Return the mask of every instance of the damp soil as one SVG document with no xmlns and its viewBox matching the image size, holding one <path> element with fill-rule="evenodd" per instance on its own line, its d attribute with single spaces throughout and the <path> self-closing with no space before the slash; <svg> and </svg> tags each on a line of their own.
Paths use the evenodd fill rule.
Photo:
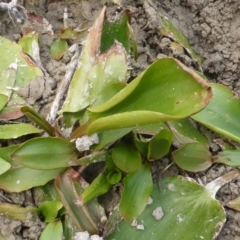
<svg viewBox="0 0 240 240">
<path fill-rule="evenodd" d="M 177 58 L 185 64 L 197 70 L 201 69 L 211 82 L 217 82 L 229 86 L 236 94 L 240 94 L 240 83 L 239 79 L 240 69 L 239 63 L 240 53 L 240 8 L 238 0 L 205 0 L 201 1 L 183 0 L 163 0 L 154 2 L 138 0 L 140 1 L 123 1 L 124 7 L 129 8 L 132 13 L 132 25 L 138 45 L 139 56 L 137 61 L 131 59 L 132 72 L 130 77 L 134 78 L 151 63 L 164 56 L 169 56 Z M 68 23 L 71 28 L 80 28 L 83 22 L 93 22 L 105 3 L 108 7 L 108 15 L 113 18 L 121 9 L 117 6 L 106 1 L 85 1 L 67 2 L 54 0 L 42 1 L 37 5 L 32 5 L 33 1 L 26 0 L 26 8 L 45 18 L 53 27 L 54 32 L 59 31 L 63 26 L 63 12 L 67 6 L 69 15 Z M 51 94 L 47 93 L 42 95 L 40 113 L 46 117 L 57 91 L 57 87 L 65 74 L 66 66 L 66 60 L 56 61 L 50 58 L 49 48 L 54 40 L 53 36 L 46 34 L 41 34 L 39 39 L 41 60 L 44 67 L 54 82 L 51 86 Z M 4 216 L 0 216 L 0 230 L 7 240 L 38 239 L 45 225 L 40 219 L 29 219 L 24 222 L 9 219 Z M 161 36 L 159 29 L 161 22 L 157 14 L 157 10 L 167 17 L 189 40 L 195 51 L 205 59 L 201 67 L 187 53 L 177 52 L 170 47 L 171 39 Z M 240 213 L 226 208 L 227 216 L 227 221 L 217 239 L 222 240 L 240 240 Z M 21 37 L 28 25 L 27 21 L 22 25 L 17 23 L 13 24 L 7 13 L 0 11 L 0 35 L 16 41 Z M 217 197 L 224 204 L 240 195 L 240 178 L 220 188 Z M 220 165 L 215 165 L 205 172 L 190 176 L 205 184 L 231 170 L 231 168 Z M 19 204 L 23 206 L 34 205 L 35 201 L 28 198 L 29 192 L 21 193 L 7 193 L 0 191 L 0 201 Z M 167 157 L 155 163 L 154 171 L 156 175 L 172 162 Z M 180 174 L 189 177 L 189 173 L 184 172 L 172 164 L 164 173 L 164 175 L 173 175 Z M 212 142 L 210 147 L 213 152 L 219 151 L 219 145 L 215 142 L 218 137 L 207 130 L 208 136 Z M 110 199 L 118 198 L 121 186 L 117 186 L 113 194 Z M 111 211 L 115 203 L 111 201 L 106 210 Z M 103 198 L 100 200 L 105 201 L 110 198 Z M 49 91 L 48 87 L 43 91 Z"/>
</svg>

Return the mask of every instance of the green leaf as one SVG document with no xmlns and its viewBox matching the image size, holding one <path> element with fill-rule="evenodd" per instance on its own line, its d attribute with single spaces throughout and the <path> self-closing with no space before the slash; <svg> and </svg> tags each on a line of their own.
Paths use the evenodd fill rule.
<svg viewBox="0 0 240 240">
<path fill-rule="evenodd" d="M 123 171 L 128 172 L 133 172 L 140 168 L 141 164 L 142 161 L 141 156 L 135 147 L 131 145 L 123 143 L 122 143 L 114 149 L 112 151 L 112 157 L 113 161 L 117 167 Z"/>
<path fill-rule="evenodd" d="M 144 209 L 146 205 L 153 188 L 152 178 L 151 173 L 151 165 L 148 163 L 144 163 L 141 168 L 135 172 L 129 173 L 124 180 L 124 187 L 121 198 L 119 209 L 121 214 L 126 220 L 131 221 L 136 218 L 141 214 Z M 128 238 L 131 239 L 135 239 L 133 238 Z"/>
<path fill-rule="evenodd" d="M 0 148 L 0 158 L 4 159 L 4 161 L 6 161 L 10 164 L 15 167 L 16 164 L 11 157 L 11 155 L 16 148 L 20 146 L 18 145 L 11 145 L 11 146 Z"/>
<path fill-rule="evenodd" d="M 196 183 L 193 179 L 185 178 L 181 176 L 166 177 L 159 182 L 160 192 L 158 186 L 155 186 L 151 196 L 153 202 L 147 206 L 139 218 L 137 218 L 137 223 L 145 229 L 141 231 L 132 226 L 128 222 L 124 221 L 120 222 L 114 233 L 107 238 L 107 240 L 111 240 L 115 239 L 122 240 L 131 239 L 146 240 L 150 235 L 151 240 L 155 240 L 164 239 L 162 240 L 177 239 L 192 240 L 213 239 L 218 235 L 226 219 L 226 215 L 219 201 L 215 200 L 208 191 L 202 186 Z"/>
<path fill-rule="evenodd" d="M 39 46 L 38 41 L 39 37 L 39 33 L 35 31 L 31 30 L 25 34 L 18 42 L 19 46 L 21 46 L 25 53 L 26 53 L 35 59 L 34 58 L 36 55 L 37 52 L 39 55 Z"/>
<path fill-rule="evenodd" d="M 63 112 L 76 112 L 80 111 L 93 103 L 106 86 L 112 83 L 121 82 L 126 82 L 127 78 L 127 56 L 126 52 L 124 48 L 120 43 L 116 42 L 108 51 L 104 53 L 99 55 L 101 37 L 102 33 L 102 29 L 105 13 L 105 6 L 98 18 L 90 29 L 79 59 L 78 65 L 71 82 L 66 99 L 63 106 Z"/>
<path fill-rule="evenodd" d="M 110 184 L 114 184 L 118 183 L 121 179 L 122 176 L 121 171 L 116 169 L 116 170 L 109 172 L 107 176 L 107 179 Z"/>
<path fill-rule="evenodd" d="M 207 107 L 203 110 L 197 114 L 195 114 L 192 118 L 215 132 L 216 132 L 235 141 L 240 142 L 240 129 L 239 124 L 240 114 L 239 107 L 240 103 L 240 99 L 234 96 L 232 92 L 228 87 L 218 84 L 211 83 L 211 85 L 213 92 L 213 98 Z"/>
<path fill-rule="evenodd" d="M 29 217 L 30 213 L 33 217 L 33 215 L 36 217 L 37 208 L 31 206 L 23 207 L 19 205 L 15 204 L 4 203 L 0 203 L 0 214 L 5 216 L 9 218 L 21 221 L 26 221 Z"/>
<path fill-rule="evenodd" d="M 59 210 L 63 207 L 62 203 L 59 201 L 43 201 L 39 206 L 37 211 L 38 215 L 43 216 L 45 222 L 50 222 L 54 220 L 58 215 Z"/>
<path fill-rule="evenodd" d="M 13 123 L 15 124 L 10 124 L 0 125 L 0 139 L 13 139 L 29 134 L 40 133 L 41 131 L 33 126 L 29 124 L 25 123 Z"/>
<path fill-rule="evenodd" d="M 240 167 L 240 158 L 239 160 L 240 149 L 235 149 L 237 150 L 225 150 L 221 152 L 216 156 L 213 157 L 214 164 L 215 163 L 222 163 L 232 167 Z"/>
<path fill-rule="evenodd" d="M 11 169 L 4 173 L 4 174 L 0 175 L 0 188 L 6 191 L 11 192 L 21 192 L 29 189 L 36 186 L 40 186 L 44 185 L 48 182 L 56 177 L 63 169 L 45 170 L 39 170 L 31 169 L 23 167 L 21 167 L 17 168 Z"/>
<path fill-rule="evenodd" d="M 190 120 L 191 119 L 180 119 L 182 120 L 178 120 L 172 121 L 167 123 L 169 127 L 177 141 L 180 145 L 185 145 L 183 144 L 197 142 L 207 145 L 208 143 L 208 139 L 198 130 L 194 127 Z"/>
<path fill-rule="evenodd" d="M 44 130 L 51 136 L 55 136 L 55 130 L 41 115 L 32 108 L 28 106 L 25 106 L 21 107 L 21 112 L 23 112 L 25 116 L 26 116 L 40 127 Z"/>
<path fill-rule="evenodd" d="M 22 165 L 29 168 L 38 169 L 49 169 L 47 170 L 53 169 L 69 167 L 72 161 L 76 160 L 78 156 L 78 152 L 75 148 L 74 144 L 66 140 L 58 138 L 46 137 L 41 138 L 37 138 L 33 139 L 27 141 L 15 150 L 12 155 L 13 160 Z"/>
<path fill-rule="evenodd" d="M 205 145 L 198 143 L 188 143 L 190 144 L 185 144 L 183 147 L 178 150 L 174 151 L 172 154 L 174 161 L 179 167 L 185 170 L 192 172 L 196 172 L 203 171 L 210 167 L 212 164 L 212 156 Z"/>
<path fill-rule="evenodd" d="M 0 176 L 2 174 L 11 168 L 11 164 L 10 164 L 6 161 L 0 157 Z"/>
<path fill-rule="evenodd" d="M 163 129 L 150 140 L 148 147 L 148 159 L 151 160 L 156 160 L 166 155 L 169 151 L 172 143 L 172 139 L 173 137 L 171 132 L 167 130 Z"/>
<path fill-rule="evenodd" d="M 116 40 L 122 44 L 127 52 L 131 51 L 130 50 L 130 34 L 128 26 L 128 22 L 130 17 L 130 13 L 129 10 L 124 10 L 121 14 L 120 18 L 119 19 L 114 21 L 114 22 L 105 23 L 103 26 L 101 40 L 101 44 L 100 51 L 101 53 L 106 51 L 113 45 Z"/>
<path fill-rule="evenodd" d="M 5 94 L 0 94 L 0 112 L 2 110 L 8 101 L 8 96 L 4 95 Z"/>
<path fill-rule="evenodd" d="M 162 58 L 154 63 L 122 90 L 109 100 L 99 106 L 88 109 L 90 120 L 92 121 L 88 129 L 88 134 L 101 131 L 120 128 L 124 128 L 167 121 L 170 120 L 181 119 L 191 115 L 201 110 L 207 105 L 210 100 L 212 95 L 210 87 L 206 81 L 192 70 L 188 68 L 178 61 L 171 58 Z"/>
<path fill-rule="evenodd" d="M 55 186 L 63 204 L 66 210 L 72 221 L 79 231 L 87 231 L 91 234 L 99 234 L 98 228 L 98 224 L 105 215 L 103 208 L 94 200 L 82 206 L 79 203 L 79 197 L 83 191 L 82 185 L 86 184 L 83 179 L 77 180 L 73 180 L 73 176 L 76 176 L 76 172 L 70 168 L 64 174 L 60 174 L 55 181 Z"/>
<path fill-rule="evenodd" d="M 107 180 L 107 174 L 105 173 L 100 173 L 93 181 L 83 192 L 80 197 L 80 201 L 82 201 L 82 204 L 85 204 L 89 202 L 93 199 L 99 196 L 104 194 L 104 193 L 108 192 L 113 185 Z"/>
<path fill-rule="evenodd" d="M 167 17 L 164 16 L 163 17 L 161 13 L 160 15 L 162 22 L 163 25 L 160 30 L 162 35 L 165 36 L 166 36 L 172 39 L 178 43 L 185 48 L 186 51 L 195 59 L 201 64 L 202 64 L 203 60 L 203 58 L 195 52 L 190 44 L 188 39 L 171 23 Z"/>
<path fill-rule="evenodd" d="M 50 53 L 52 58 L 56 60 L 60 60 L 63 56 L 64 54 L 68 49 L 68 47 L 67 40 L 63 39 L 59 39 L 55 41 L 54 41 L 50 48 Z"/>
<path fill-rule="evenodd" d="M 63 229 L 62 224 L 60 218 L 59 220 L 53 221 L 49 223 L 42 233 L 39 239 L 42 240 L 62 240 L 63 236 Z"/>
</svg>

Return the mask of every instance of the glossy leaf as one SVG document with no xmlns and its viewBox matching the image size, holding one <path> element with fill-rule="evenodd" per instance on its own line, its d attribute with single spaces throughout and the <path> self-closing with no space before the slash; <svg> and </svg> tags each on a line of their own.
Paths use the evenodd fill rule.
<svg viewBox="0 0 240 240">
<path fill-rule="evenodd" d="M 0 157 L 0 176 L 2 174 L 11 168 L 11 164 L 10 164 L 6 161 Z"/>
<path fill-rule="evenodd" d="M 207 146 L 197 143 L 190 143 L 185 145 L 181 148 L 173 152 L 172 155 L 175 163 L 181 168 L 188 171 L 193 172 L 197 172 L 205 170 L 211 166 L 212 164 L 212 156 L 211 154 L 206 147 Z"/>
<path fill-rule="evenodd" d="M 48 182 L 56 177 L 63 169 L 45 170 L 39 170 L 31 169 L 23 167 L 21 167 L 17 168 L 11 169 L 4 173 L 4 174 L 0 175 L 0 188 L 6 191 L 11 192 L 21 192 L 29 189 L 33 187 L 45 185 Z"/>
<path fill-rule="evenodd" d="M 10 124 L 0 125 L 0 139 L 14 139 L 25 135 L 37 133 L 40 133 L 41 131 L 30 124 L 24 123 L 13 123 L 15 124 Z"/>
<path fill-rule="evenodd" d="M 148 159 L 151 160 L 156 160 L 164 156 L 169 152 L 172 142 L 172 134 L 170 131 L 166 130 L 162 130 L 152 138 L 149 143 L 148 148 Z"/>
<path fill-rule="evenodd" d="M 239 97 L 234 97 L 232 91 L 228 87 L 218 84 L 211 83 L 211 85 L 213 92 L 213 98 L 208 106 L 202 111 L 197 114 L 195 114 L 192 118 L 215 132 L 216 132 L 235 141 L 240 142 L 240 129 L 239 125 L 240 113 L 239 109 L 240 101 Z"/>
<path fill-rule="evenodd" d="M 131 226 L 131 224 L 125 221 L 120 222 L 114 233 L 107 238 L 108 240 L 119 239 L 117 240 L 133 239 L 144 240 L 150 236 L 151 240 L 168 239 L 200 240 L 205 239 L 213 239 L 217 236 L 226 220 L 226 215 L 219 201 L 215 200 L 208 191 L 202 186 L 196 183 L 193 179 L 185 178 L 181 176 L 163 178 L 159 183 L 159 187 L 155 185 L 154 189 L 151 195 L 153 201 L 149 206 L 148 204 L 143 212 L 137 220 L 137 226 L 135 227 Z M 139 224 L 144 230 L 137 229 Z"/>
<path fill-rule="evenodd" d="M 22 221 L 26 221 L 29 217 L 30 214 L 36 218 L 37 216 L 36 214 L 37 210 L 36 208 L 31 206 L 23 207 L 19 205 L 15 204 L 4 203 L 0 203 L 0 214 L 12 219 Z"/>
<path fill-rule="evenodd" d="M 8 97 L 5 95 L 4 94 L 0 94 L 0 112 L 2 110 L 8 101 Z"/>
<path fill-rule="evenodd" d="M 39 138 L 32 139 L 27 141 L 15 150 L 12 155 L 13 160 L 22 165 L 29 168 L 38 169 L 54 169 L 68 167 L 72 161 L 76 160 L 78 156 L 78 152 L 75 148 L 74 144 L 64 139 L 47 137 Z"/>
<path fill-rule="evenodd" d="M 99 196 L 104 194 L 104 193 L 108 192 L 113 185 L 110 183 L 109 182 L 107 178 L 107 174 L 105 173 L 100 173 L 93 181 L 83 192 L 80 197 L 80 201 L 82 201 L 82 204 L 85 204 L 89 202 L 93 199 Z"/>
<path fill-rule="evenodd" d="M 216 156 L 213 157 L 214 164 L 215 163 L 222 163 L 232 167 L 240 167 L 240 149 L 235 149 L 237 150 L 225 150 L 221 152 Z"/>
<path fill-rule="evenodd" d="M 127 72 L 127 59 L 126 52 L 122 45 L 117 42 L 106 52 L 100 55 L 99 55 L 101 40 L 103 23 L 105 14 L 105 7 L 104 7 L 98 18 L 90 29 L 79 59 L 78 66 L 75 72 L 70 85 L 66 99 L 63 106 L 63 112 L 77 112 L 85 108 L 90 105 L 96 100 L 98 96 L 106 86 L 112 83 L 117 82 L 124 82 L 128 79 L 126 78 Z"/>
<path fill-rule="evenodd" d="M 0 148 L 0 158 L 4 159 L 4 161 L 6 161 L 14 167 L 18 166 L 16 164 L 11 157 L 11 155 L 16 148 L 20 146 L 18 145 L 10 145 L 12 146 L 4 147 Z"/>
<path fill-rule="evenodd" d="M 68 45 L 66 40 L 64 39 L 59 39 L 54 42 L 53 43 L 50 48 L 50 53 L 52 58 L 56 60 L 60 60 L 63 56 L 66 51 L 68 50 Z"/>
<path fill-rule="evenodd" d="M 99 106 L 88 109 L 90 119 L 92 121 L 88 129 L 89 134 L 96 132 L 113 129 L 131 127 L 162 122 L 170 120 L 181 119 L 191 115 L 201 110 L 207 105 L 210 100 L 212 95 L 210 87 L 206 81 L 193 71 L 185 66 L 177 60 L 170 58 L 162 58 L 154 63 L 116 95 L 106 102 Z"/>
<path fill-rule="evenodd" d="M 54 220 L 58 215 L 59 210 L 63 207 L 62 203 L 59 201 L 43 201 L 39 206 L 37 211 L 39 215 L 44 217 L 44 221 L 46 222 L 50 222 Z"/>
<path fill-rule="evenodd" d="M 135 147 L 131 145 L 124 143 L 122 143 L 114 149 L 112 151 L 112 157 L 113 161 L 117 167 L 123 171 L 128 172 L 133 172 L 140 168 L 141 164 L 142 161 L 141 156 Z"/>
<path fill-rule="evenodd" d="M 73 180 L 72 176 L 77 174 L 73 169 L 68 169 L 65 173 L 58 176 L 55 181 L 55 186 L 63 204 L 74 225 L 78 228 L 78 231 L 87 231 L 91 234 L 98 234 L 98 224 L 101 220 L 101 218 L 106 217 L 103 208 L 94 200 L 90 202 L 83 206 L 79 203 L 79 197 L 83 191 L 83 188 L 78 180 Z M 81 180 L 83 185 L 87 183 Z"/>
<path fill-rule="evenodd" d="M 56 220 L 49 223 L 42 233 L 39 239 L 40 240 L 62 240 L 63 236 L 63 229 L 62 224 L 60 219 L 58 220 Z"/>
<path fill-rule="evenodd" d="M 148 163 L 144 163 L 141 168 L 135 172 L 129 173 L 124 180 L 124 187 L 121 198 L 119 209 L 121 214 L 125 220 L 131 221 L 135 219 L 141 214 L 144 209 L 146 205 L 153 188 L 152 178 L 151 173 L 151 165 Z"/>
</svg>

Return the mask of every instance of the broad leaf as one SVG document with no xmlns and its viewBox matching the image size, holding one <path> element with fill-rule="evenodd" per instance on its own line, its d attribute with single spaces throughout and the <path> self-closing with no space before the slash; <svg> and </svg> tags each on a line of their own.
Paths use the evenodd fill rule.
<svg viewBox="0 0 240 240">
<path fill-rule="evenodd" d="M 62 240 L 63 236 L 63 229 L 61 220 L 59 219 L 60 220 L 53 221 L 49 223 L 42 233 L 39 239 L 40 240 Z"/>
<path fill-rule="evenodd" d="M 164 178 L 159 182 L 160 192 L 158 186 L 155 186 L 151 196 L 153 201 L 149 206 L 148 204 L 139 218 L 137 218 L 137 223 L 135 227 L 123 220 L 118 226 L 113 234 L 108 237 L 107 240 L 111 240 L 116 239 L 120 240 L 133 239 L 144 240 L 150 236 L 151 240 L 155 240 L 164 239 L 162 240 L 177 239 L 192 240 L 213 239 L 218 235 L 226 219 L 226 216 L 224 210 L 219 201 L 215 200 L 211 195 L 209 191 L 202 186 L 196 183 L 193 179 L 189 179 L 179 176 L 177 176 Z M 143 231 L 139 230 L 140 226 Z"/>
<path fill-rule="evenodd" d="M 197 172 L 205 170 L 211 166 L 212 164 L 212 156 L 211 154 L 206 147 L 206 146 L 199 143 L 188 143 L 190 144 L 186 144 L 181 148 L 173 152 L 172 155 L 175 163 L 181 168 L 188 171 L 193 172 Z"/>
<path fill-rule="evenodd" d="M 13 123 L 15 124 L 10 124 L 0 125 L 0 139 L 13 139 L 29 134 L 40 133 L 41 131 L 30 124 L 24 123 Z"/>
<path fill-rule="evenodd" d="M 45 185 L 48 182 L 56 177 L 63 169 L 45 170 L 38 170 L 22 167 L 17 168 L 11 169 L 4 173 L 4 174 L 0 175 L 0 188 L 6 191 L 11 192 L 21 192 L 25 190 L 27 190 L 33 187 Z"/>
<path fill-rule="evenodd" d="M 208 103 L 212 97 L 211 89 L 207 82 L 192 70 L 188 68 L 178 61 L 171 58 L 163 58 L 154 63 L 116 95 L 106 102 L 99 106 L 88 109 L 90 120 L 92 121 L 88 129 L 88 133 L 91 134 L 95 132 L 119 128 L 124 128 L 155 123 L 184 118 L 193 114 L 203 109 Z"/>
<path fill-rule="evenodd" d="M 119 209 L 121 214 L 126 220 L 131 221 L 136 218 L 141 214 L 144 209 L 146 205 L 153 188 L 152 178 L 151 173 L 151 165 L 148 163 L 146 163 L 142 165 L 140 169 L 135 172 L 129 173 L 124 180 L 124 187 L 121 198 Z"/>
<path fill-rule="evenodd" d="M 75 148 L 74 144 L 66 140 L 58 138 L 44 137 L 46 138 L 38 138 L 32 139 L 27 141 L 15 150 L 12 155 L 13 160 L 22 165 L 29 168 L 38 169 L 54 169 L 67 167 L 71 165 L 71 161 L 76 160 L 78 156 L 78 152 Z"/>
<path fill-rule="evenodd" d="M 123 171 L 128 172 L 133 172 L 140 168 L 141 164 L 142 161 L 141 156 L 135 147 L 131 145 L 125 143 L 121 143 L 121 144 L 114 149 L 113 149 L 112 153 L 112 157 L 113 161 L 118 168 Z"/>
<path fill-rule="evenodd" d="M 208 106 L 203 110 L 197 114 L 191 117 L 195 120 L 199 122 L 215 132 L 216 132 L 235 141 L 240 142 L 240 129 L 239 125 L 240 113 L 239 109 L 240 101 L 239 97 L 234 97 L 232 91 L 228 87 L 218 84 L 211 83 L 211 85 L 213 92 L 213 98 Z"/>
</svg>

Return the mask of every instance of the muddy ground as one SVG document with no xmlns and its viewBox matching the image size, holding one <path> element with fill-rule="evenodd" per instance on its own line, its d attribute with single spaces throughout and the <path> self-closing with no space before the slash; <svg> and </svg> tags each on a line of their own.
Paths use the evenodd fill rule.
<svg viewBox="0 0 240 240">
<path fill-rule="evenodd" d="M 204 74 L 213 82 L 219 82 L 232 88 L 236 93 L 240 94 L 240 83 L 239 79 L 240 69 L 239 63 L 240 53 L 240 7 L 238 0 L 204 0 L 200 1 L 196 0 L 183 0 L 179 1 L 163 0 L 156 2 L 157 9 L 148 1 L 144 3 L 140 1 L 125 1 L 124 5 L 130 9 L 133 13 L 132 24 L 137 40 L 139 53 L 139 57 L 137 61 L 132 60 L 132 69 L 131 77 L 133 78 L 155 60 L 163 56 L 170 56 L 178 58 L 185 64 L 198 70 L 201 69 L 197 63 L 189 55 L 177 52 L 170 48 L 171 39 L 160 36 L 159 28 L 161 24 L 157 15 L 156 10 L 167 16 L 190 41 L 196 52 L 201 55 L 204 59 L 202 66 Z M 60 30 L 63 26 L 63 17 L 64 7 L 68 8 L 69 15 L 68 24 L 73 28 L 81 27 L 82 22 L 87 21 L 92 22 L 96 17 L 102 7 L 107 1 L 79 1 L 68 3 L 61 1 L 53 1 L 38 1 L 42 4 L 32 5 L 35 1 L 24 2 L 27 4 L 27 9 L 32 9 L 39 15 L 46 18 L 53 27 L 54 32 Z M 40 220 L 23 222 L 17 221 L 13 221 L 0 215 L 0 230 L 7 240 L 34 239 L 38 239 L 44 225 Z M 46 34 L 40 35 L 41 60 L 47 71 L 58 86 L 65 73 L 66 62 L 62 60 L 58 61 L 51 59 L 49 52 L 49 48 L 54 38 Z M 220 240 L 240 240 L 240 213 L 226 208 L 227 216 L 227 221 L 220 234 L 217 239 Z M 0 35 L 16 41 L 22 35 L 27 23 L 14 25 L 7 13 L 0 12 Z M 240 179 L 222 187 L 218 194 L 218 198 L 223 204 L 233 199 L 239 195 Z M 195 178 L 200 178 L 203 184 L 207 183 L 231 169 L 220 165 L 216 165 L 203 173 L 199 173 Z M 11 194 L 0 192 L 0 201 L 5 202 L 13 202 L 25 206 L 30 204 L 24 193 L 18 194 Z M 46 116 L 48 114 L 49 108 L 57 90 L 54 84 L 52 85 L 53 94 L 47 94 L 47 98 L 42 99 L 41 113 Z M 156 164 L 156 171 L 161 171 L 164 167 L 170 163 L 170 159 L 165 159 Z M 119 11 L 118 7 L 112 4 L 108 4 L 108 12 L 112 16 Z M 168 174 L 187 174 L 179 170 L 176 166 L 172 165 L 172 167 L 168 170 Z M 213 143 L 211 146 L 212 151 L 218 151 L 218 145 Z"/>
</svg>

